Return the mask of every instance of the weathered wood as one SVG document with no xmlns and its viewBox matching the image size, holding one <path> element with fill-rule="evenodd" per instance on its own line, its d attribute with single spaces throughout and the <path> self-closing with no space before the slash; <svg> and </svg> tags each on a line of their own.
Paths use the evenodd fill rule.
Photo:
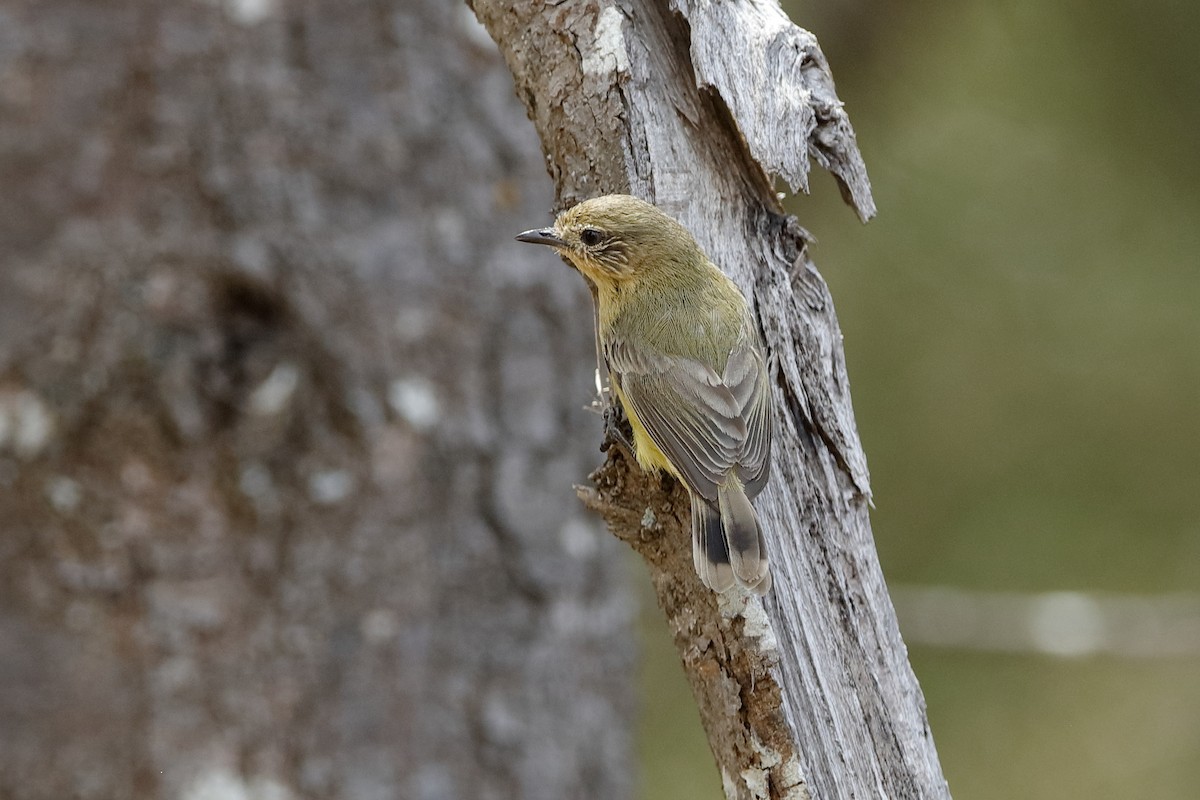
<svg viewBox="0 0 1200 800">
<path fill-rule="evenodd" d="M 660 603 L 669 620 L 729 798 L 948 798 L 926 717 L 923 698 L 909 665 L 873 546 L 868 517 L 869 475 L 854 423 L 838 325 L 826 285 L 807 256 L 807 234 L 781 210 L 769 173 L 805 188 L 810 158 L 831 171 L 861 219 L 874 214 L 869 185 L 849 124 L 816 41 L 769 2 L 628 0 L 620 3 L 475 0 L 474 9 L 503 52 L 542 142 L 561 208 L 599 193 L 628 192 L 653 201 L 692 230 L 703 247 L 751 296 L 769 346 L 779 420 L 773 479 L 756 503 L 767 533 L 776 585 L 766 602 L 740 595 L 715 596 L 703 588 L 692 571 L 685 494 L 672 481 L 642 474 L 615 449 L 580 497 L 647 559 Z"/>
</svg>

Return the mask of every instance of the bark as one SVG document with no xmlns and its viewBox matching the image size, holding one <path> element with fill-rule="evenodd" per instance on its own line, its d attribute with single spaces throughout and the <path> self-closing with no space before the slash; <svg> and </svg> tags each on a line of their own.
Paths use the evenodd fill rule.
<svg viewBox="0 0 1200 800">
<path fill-rule="evenodd" d="M 628 192 L 652 201 L 687 225 L 710 255 L 751 297 L 770 349 L 775 400 L 779 415 L 773 478 L 757 502 L 773 560 L 775 587 L 765 603 L 743 595 L 716 596 L 703 588 L 692 571 L 685 494 L 672 481 L 642 474 L 615 448 L 580 496 L 648 561 L 658 598 L 670 624 L 729 798 L 948 798 L 927 721 L 922 694 L 909 666 L 868 527 L 869 478 L 852 411 L 838 325 L 828 289 L 809 258 L 805 231 L 782 211 L 771 176 L 780 176 L 794 189 L 807 189 L 810 158 L 835 175 L 845 198 L 864 221 L 875 212 L 864 167 L 821 50 L 811 34 L 793 26 L 775 4 L 747 0 L 625 0 L 618 3 L 475 0 L 474 9 L 504 53 L 521 97 L 541 138 L 560 207 L 603 192 Z"/>
<path fill-rule="evenodd" d="M 273 2 L 30 0 L 0 6 L 0 541 L 0 798 L 564 798 L 629 797 L 633 664 L 621 549 L 571 500 L 571 482 L 597 460 L 586 423 L 593 349 L 587 293 L 567 272 L 534 264 L 510 235 L 550 204 L 535 138 L 511 97 L 511 78 L 468 9 L 432 0 Z"/>
</svg>

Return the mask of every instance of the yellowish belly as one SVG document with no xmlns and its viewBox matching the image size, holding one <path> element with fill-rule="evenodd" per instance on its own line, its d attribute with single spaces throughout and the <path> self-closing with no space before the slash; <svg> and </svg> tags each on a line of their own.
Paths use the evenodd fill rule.
<svg viewBox="0 0 1200 800">
<path fill-rule="evenodd" d="M 654 442 L 619 386 L 615 385 L 613 387 L 631 425 L 633 435 L 637 461 L 644 470 L 653 472 L 664 470 L 678 479 L 679 475 L 674 466 Z"/>
</svg>

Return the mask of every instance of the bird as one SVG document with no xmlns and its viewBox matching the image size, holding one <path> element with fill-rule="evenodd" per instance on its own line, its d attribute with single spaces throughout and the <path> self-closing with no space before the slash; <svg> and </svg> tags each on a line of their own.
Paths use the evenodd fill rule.
<svg viewBox="0 0 1200 800">
<path fill-rule="evenodd" d="M 584 200 L 559 214 L 552 227 L 524 231 L 516 240 L 551 247 L 590 282 L 596 304 L 597 339 L 613 391 L 631 426 L 635 459 L 646 472 L 665 471 L 683 484 L 689 494 L 694 567 L 702 583 L 719 594 L 736 585 L 756 594 L 767 594 L 772 584 L 767 549 L 759 520 L 751 502 L 769 479 L 774 422 L 764 344 L 746 300 L 736 284 L 714 265 L 684 226 L 652 204 L 630 195 L 612 194 Z"/>
</svg>

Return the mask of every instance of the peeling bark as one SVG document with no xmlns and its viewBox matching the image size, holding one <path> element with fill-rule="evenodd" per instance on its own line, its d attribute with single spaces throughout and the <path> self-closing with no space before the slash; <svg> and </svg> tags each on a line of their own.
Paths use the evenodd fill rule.
<svg viewBox="0 0 1200 800">
<path fill-rule="evenodd" d="M 671 480 L 642 474 L 616 448 L 579 495 L 647 560 L 660 604 L 668 617 L 729 798 L 948 798 L 927 720 L 921 691 L 909 666 L 874 548 L 868 520 L 869 476 L 853 417 L 839 329 L 828 289 L 808 257 L 806 232 L 781 210 L 771 176 L 806 189 L 810 158 L 834 174 L 848 203 L 864 221 L 875 213 L 870 188 L 852 131 L 817 43 L 770 2 L 703 0 L 545 3 L 474 0 L 473 8 L 503 52 L 543 146 L 560 208 L 598 194 L 627 191 L 655 203 L 687 226 L 712 258 L 751 296 L 769 348 L 779 419 L 772 480 L 756 502 L 771 550 L 776 587 L 765 602 L 743 596 L 716 597 L 701 586 L 692 569 L 685 494 Z"/>
</svg>

